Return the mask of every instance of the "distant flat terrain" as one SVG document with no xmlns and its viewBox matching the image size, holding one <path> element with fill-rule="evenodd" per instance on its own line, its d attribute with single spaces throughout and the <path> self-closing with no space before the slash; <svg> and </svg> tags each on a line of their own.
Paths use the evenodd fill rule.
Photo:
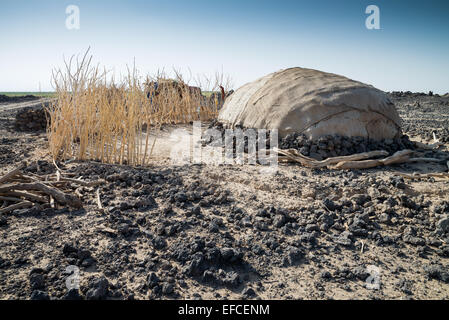
<svg viewBox="0 0 449 320">
<path fill-rule="evenodd" d="M 22 97 L 27 96 L 44 97 L 55 97 L 57 93 L 53 92 L 0 92 L 0 96 L 3 95 L 9 97 Z"/>
</svg>

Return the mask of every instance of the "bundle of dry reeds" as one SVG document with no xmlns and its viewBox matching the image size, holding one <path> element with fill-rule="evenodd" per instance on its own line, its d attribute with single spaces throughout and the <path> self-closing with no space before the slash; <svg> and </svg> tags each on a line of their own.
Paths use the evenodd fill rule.
<svg viewBox="0 0 449 320">
<path fill-rule="evenodd" d="M 184 81 L 180 72 L 175 71 L 175 79 L 169 79 L 163 71 L 152 77 L 147 76 L 144 82 L 139 76 L 136 68 L 128 69 L 128 77 L 118 82 L 113 78 L 108 78 L 108 73 L 97 66 L 92 66 L 92 58 L 87 51 L 81 60 L 72 58 L 65 64 L 65 68 L 53 71 L 53 84 L 58 97 L 49 107 L 48 131 L 50 151 L 54 159 L 74 159 L 82 160 L 91 159 L 103 162 L 136 165 L 146 165 L 151 154 L 150 130 L 164 124 L 176 124 L 199 120 L 205 121 L 217 117 L 218 105 L 207 98 Z M 219 82 L 224 79 L 222 75 L 216 74 L 215 84 L 210 86 L 211 81 L 205 79 L 211 89 L 230 84 Z"/>
</svg>

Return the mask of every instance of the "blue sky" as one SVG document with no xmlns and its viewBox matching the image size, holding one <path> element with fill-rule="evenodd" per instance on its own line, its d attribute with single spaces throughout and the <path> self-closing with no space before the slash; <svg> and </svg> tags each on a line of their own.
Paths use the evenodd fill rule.
<svg viewBox="0 0 449 320">
<path fill-rule="evenodd" d="M 231 76 L 236 87 L 279 69 L 296 66 L 307 67 L 340 74 L 375 86 L 386 91 L 399 90 L 449 92 L 449 1 L 347 0 L 282 1 L 248 0 L 235 1 L 195 0 L 144 1 L 140 0 L 115 1 L 75 0 L 64 1 L 48 0 L 33 1 L 17 0 L 0 0 L 0 91 L 47 91 L 52 90 L 50 82 L 51 69 L 62 65 L 64 57 L 82 53 L 90 46 L 95 60 L 118 75 L 126 70 L 126 65 L 135 62 L 141 73 L 153 73 L 162 68 L 168 70 L 175 67 L 187 73 L 211 75 L 220 70 Z M 365 26 L 365 8 L 372 3 L 380 8 L 380 30 L 368 30 Z M 72 4 L 80 7 L 80 30 L 66 30 L 66 7 Z"/>
</svg>

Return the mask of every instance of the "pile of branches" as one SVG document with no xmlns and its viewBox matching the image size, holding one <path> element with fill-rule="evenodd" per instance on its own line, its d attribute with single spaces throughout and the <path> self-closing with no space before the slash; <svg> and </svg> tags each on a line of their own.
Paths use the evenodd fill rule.
<svg viewBox="0 0 449 320">
<path fill-rule="evenodd" d="M 85 187 L 90 188 L 103 184 L 103 180 L 94 181 L 88 182 L 68 177 L 70 173 L 61 174 L 60 169 L 53 174 L 42 176 L 26 172 L 26 164 L 22 164 L 21 166 L 7 173 L 0 178 L 0 214 L 9 213 L 17 209 L 29 208 L 34 207 L 40 209 L 64 207 L 69 207 L 79 209 L 83 207 L 81 199 L 83 195 L 80 193 L 80 189 Z M 99 197 L 98 188 L 97 190 L 97 200 Z M 99 206 L 101 210 L 101 202 Z"/>
<path fill-rule="evenodd" d="M 282 156 L 278 159 L 282 162 L 293 162 L 298 163 L 305 167 L 314 168 L 343 169 L 364 169 L 410 162 L 428 162 L 443 163 L 445 160 L 433 158 L 413 157 L 415 151 L 409 149 L 398 151 L 389 157 L 388 152 L 384 150 L 379 150 L 355 154 L 347 156 L 331 157 L 321 161 L 303 155 L 295 149 L 281 149 L 275 148 L 275 151 Z M 430 176 L 448 178 L 449 174 L 448 172 L 443 172 L 439 173 L 435 173 L 415 175 L 400 174 L 407 178 L 420 178 Z M 426 150 L 438 148 L 442 143 L 436 143 L 432 145 L 426 145 L 418 142 L 414 142 L 417 148 L 426 149 Z M 448 168 L 449 166 L 449 162 L 447 162 Z"/>
</svg>

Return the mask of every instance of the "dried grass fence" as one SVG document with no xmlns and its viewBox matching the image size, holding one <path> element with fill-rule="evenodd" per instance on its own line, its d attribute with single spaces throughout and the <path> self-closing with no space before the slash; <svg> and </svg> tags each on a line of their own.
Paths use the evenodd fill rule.
<svg viewBox="0 0 449 320">
<path fill-rule="evenodd" d="M 48 133 L 50 151 L 54 159 L 97 160 L 106 163 L 114 163 L 134 165 L 144 165 L 148 163 L 154 141 L 150 141 L 150 130 L 158 127 L 163 124 L 176 124 L 199 120 L 204 121 L 215 118 L 218 111 L 217 101 L 211 100 L 202 95 L 200 90 L 193 90 L 183 79 L 180 73 L 175 71 L 175 80 L 168 79 L 164 73 L 159 73 L 154 77 L 146 77 L 145 81 L 141 80 L 134 66 L 125 79 L 117 83 L 113 78 L 109 79 L 106 71 L 101 70 L 98 66 L 92 66 L 92 58 L 87 52 L 82 58 L 65 62 L 65 68 L 54 71 L 52 77 L 57 97 L 48 109 L 49 114 Z M 205 78 L 208 86 L 213 90 L 230 83 L 228 78 L 226 84 L 222 83 L 223 76 L 216 73 L 214 86 L 210 86 L 211 81 Z M 197 87 L 201 86 L 197 78 Z"/>
</svg>

